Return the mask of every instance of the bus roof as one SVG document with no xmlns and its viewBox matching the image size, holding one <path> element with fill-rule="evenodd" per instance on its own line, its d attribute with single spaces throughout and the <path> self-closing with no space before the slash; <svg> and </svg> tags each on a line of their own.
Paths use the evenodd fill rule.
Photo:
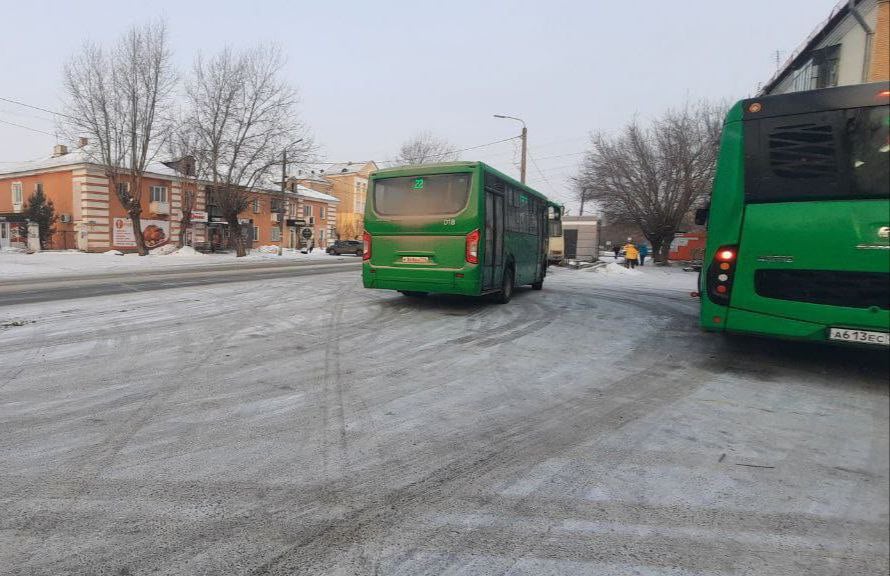
<svg viewBox="0 0 890 576">
<path fill-rule="evenodd" d="M 555 207 L 562 206 L 550 200 L 543 194 L 532 188 L 510 177 L 481 161 L 458 161 L 452 162 L 403 166 L 378 170 L 371 173 L 371 179 L 423 175 L 474 170 L 480 167 L 484 170 L 498 176 L 512 185 L 525 191 Z"/>
<path fill-rule="evenodd" d="M 741 100 L 731 111 L 742 115 L 742 119 L 746 120 L 822 111 L 887 105 L 889 101 L 890 81 L 869 83 L 771 95 Z"/>
</svg>

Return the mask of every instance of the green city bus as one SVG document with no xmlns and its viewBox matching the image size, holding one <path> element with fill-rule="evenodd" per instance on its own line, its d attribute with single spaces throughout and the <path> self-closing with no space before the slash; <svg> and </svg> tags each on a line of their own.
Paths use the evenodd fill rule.
<svg viewBox="0 0 890 576">
<path fill-rule="evenodd" d="M 559 215 L 560 208 L 541 194 L 481 162 L 455 162 L 379 170 L 371 174 L 365 211 L 363 281 L 364 287 L 396 290 L 410 296 L 441 293 L 475 296 L 491 294 L 500 302 L 509 302 L 515 287 L 530 284 L 536 291 L 542 288 L 547 269 L 549 214 Z"/>
<path fill-rule="evenodd" d="M 700 281 L 700 321 L 704 330 L 756 334 L 792 339 L 890 345 L 890 141 L 888 137 L 890 84 L 883 82 L 753 98 L 739 102 L 729 112 L 724 125 L 711 204 L 697 219 L 708 219 L 708 240 Z"/>
</svg>

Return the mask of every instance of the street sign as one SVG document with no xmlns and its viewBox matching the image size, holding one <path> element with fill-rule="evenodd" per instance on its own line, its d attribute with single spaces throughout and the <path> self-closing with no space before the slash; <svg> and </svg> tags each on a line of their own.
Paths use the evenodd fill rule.
<svg viewBox="0 0 890 576">
<path fill-rule="evenodd" d="M 313 234 L 313 230 L 310 228 L 303 228 L 301 231 L 301 236 L 305 239 L 309 240 L 308 239 L 312 238 Z"/>
</svg>

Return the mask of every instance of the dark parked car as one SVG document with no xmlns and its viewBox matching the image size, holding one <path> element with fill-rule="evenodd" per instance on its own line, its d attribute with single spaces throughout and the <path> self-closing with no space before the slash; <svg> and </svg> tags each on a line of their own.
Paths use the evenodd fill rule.
<svg viewBox="0 0 890 576">
<path fill-rule="evenodd" d="M 333 255 L 354 254 L 360 257 L 363 253 L 363 244 L 361 241 L 351 240 L 340 240 L 335 242 L 327 248 L 327 253 Z"/>
</svg>

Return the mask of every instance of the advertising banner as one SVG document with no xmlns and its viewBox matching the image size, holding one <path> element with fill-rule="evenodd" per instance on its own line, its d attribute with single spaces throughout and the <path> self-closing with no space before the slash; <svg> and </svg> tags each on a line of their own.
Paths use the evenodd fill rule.
<svg viewBox="0 0 890 576">
<path fill-rule="evenodd" d="M 208 220 L 208 213 L 205 211 L 193 210 L 191 213 L 191 222 L 198 223 L 206 223 Z"/>
<path fill-rule="evenodd" d="M 151 249 L 167 244 L 170 240 L 170 222 L 161 220 L 148 220 L 144 219 L 140 221 L 146 248 Z M 112 244 L 115 248 L 131 248 L 136 247 L 136 243 L 131 222 L 128 218 L 113 218 Z"/>
</svg>

